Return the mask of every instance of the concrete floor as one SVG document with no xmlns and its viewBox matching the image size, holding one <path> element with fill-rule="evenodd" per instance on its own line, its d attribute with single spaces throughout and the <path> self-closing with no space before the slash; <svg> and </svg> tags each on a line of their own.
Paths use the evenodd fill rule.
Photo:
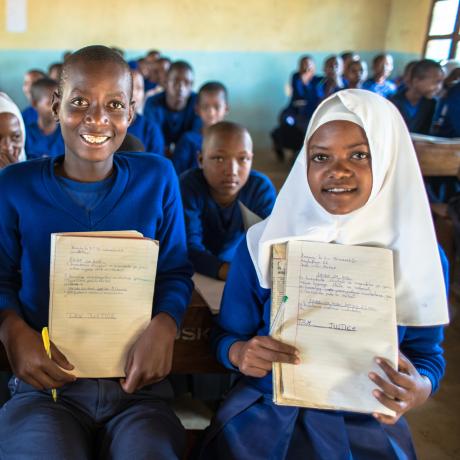
<svg viewBox="0 0 460 460">
<path fill-rule="evenodd" d="M 446 336 L 444 344 L 447 367 L 446 374 L 441 384 L 440 390 L 421 407 L 410 412 L 407 417 L 411 428 L 419 460 L 460 460 L 460 275 L 460 264 L 455 271 L 459 282 L 453 282 L 450 304 L 451 323 L 446 329 Z M 254 168 L 268 175 L 278 191 L 282 185 L 289 171 L 290 155 L 284 163 L 277 162 L 272 152 L 258 152 L 254 159 Z"/>
</svg>

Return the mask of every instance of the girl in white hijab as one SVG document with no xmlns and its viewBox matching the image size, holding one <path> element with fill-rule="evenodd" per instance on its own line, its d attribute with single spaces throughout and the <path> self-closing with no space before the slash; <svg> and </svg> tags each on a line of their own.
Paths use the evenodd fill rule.
<svg viewBox="0 0 460 460">
<path fill-rule="evenodd" d="M 15 103 L 4 93 L 0 92 L 0 169 L 10 164 L 26 160 L 24 148 L 25 142 L 25 129 L 23 119 L 21 113 Z"/>
<path fill-rule="evenodd" d="M 405 124 L 396 108 L 384 98 L 365 90 L 343 90 L 325 100 L 314 113 L 307 131 L 305 143 L 278 197 L 272 215 L 247 231 L 247 245 L 240 246 L 226 284 L 215 336 L 215 346 L 218 358 L 226 367 L 240 372 L 243 376 L 221 407 L 207 432 L 201 458 L 236 459 L 376 459 L 413 459 L 415 455 L 409 430 L 402 414 L 422 404 L 437 388 L 445 367 L 441 345 L 443 334 L 442 325 L 448 322 L 447 304 L 443 273 L 428 204 L 415 153 Z M 377 361 L 388 377 L 387 382 L 373 372 L 368 376 L 376 385 L 373 395 L 384 405 L 395 411 L 396 416 L 361 414 L 277 406 L 272 403 L 271 367 L 273 362 L 299 363 L 298 350 L 269 337 L 270 311 L 270 249 L 272 244 L 292 239 L 385 247 L 393 250 L 400 354 L 397 371 L 382 360 Z"/>
</svg>

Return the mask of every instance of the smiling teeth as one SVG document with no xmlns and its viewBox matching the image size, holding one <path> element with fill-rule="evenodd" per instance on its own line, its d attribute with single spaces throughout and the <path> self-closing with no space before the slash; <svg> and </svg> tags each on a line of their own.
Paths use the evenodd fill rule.
<svg viewBox="0 0 460 460">
<path fill-rule="evenodd" d="M 353 189 L 343 188 L 330 188 L 332 189 L 327 189 L 327 192 L 340 193 L 346 192 L 350 192 L 354 190 Z"/>
<path fill-rule="evenodd" d="M 98 136 L 86 135 L 82 135 L 83 139 L 87 142 L 93 144 L 101 144 L 105 142 L 108 138 L 107 136 Z"/>
</svg>

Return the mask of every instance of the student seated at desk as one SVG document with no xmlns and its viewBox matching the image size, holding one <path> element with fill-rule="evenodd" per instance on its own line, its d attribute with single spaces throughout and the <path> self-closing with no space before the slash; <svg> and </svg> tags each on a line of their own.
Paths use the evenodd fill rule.
<svg viewBox="0 0 460 460">
<path fill-rule="evenodd" d="M 318 82 L 317 87 L 317 93 L 320 101 L 328 97 L 332 94 L 344 88 L 344 83 L 342 78 L 343 70 L 343 62 L 341 56 L 331 55 L 324 62 L 324 77 Z"/>
<path fill-rule="evenodd" d="M 184 133 L 191 130 L 199 130 L 201 126 L 201 121 L 195 111 L 196 99 L 196 95 L 192 92 L 193 80 L 193 71 L 191 65 L 184 61 L 177 61 L 172 63 L 168 71 L 165 91 L 147 99 L 144 108 L 144 116 L 148 119 L 158 124 L 162 131 L 165 141 L 167 156 L 171 156 L 175 145 Z"/>
<path fill-rule="evenodd" d="M 432 126 L 437 101 L 436 97 L 441 90 L 444 76 L 441 66 L 436 61 L 425 59 L 416 63 L 412 68 L 410 78 L 407 82 L 407 88 L 393 95 L 390 99 L 396 106 L 400 112 L 410 132 L 425 134 L 429 134 Z"/>
<path fill-rule="evenodd" d="M 230 122 L 220 122 L 208 128 L 205 133 L 202 152 L 199 158 L 201 169 L 192 169 L 182 175 L 180 181 L 185 217 L 189 255 L 196 271 L 211 277 L 225 280 L 237 246 L 245 234 L 244 214 L 254 214 L 263 219 L 269 215 L 275 200 L 275 190 L 269 179 L 264 175 L 251 169 L 253 155 L 251 138 L 247 130 L 240 125 Z"/>
<path fill-rule="evenodd" d="M 53 157 L 64 153 L 64 142 L 61 134 L 61 130 L 56 120 L 52 110 L 52 103 L 54 94 L 58 88 L 58 82 L 47 77 L 36 81 L 32 84 L 31 93 L 32 106 L 36 110 L 38 117 L 36 121 L 25 122 L 26 134 L 26 142 L 25 147 L 27 159 L 33 159 L 48 156 Z"/>
<path fill-rule="evenodd" d="M 198 93 L 197 100 L 196 111 L 202 122 L 202 128 L 198 131 L 189 131 L 182 135 L 174 149 L 172 161 L 178 175 L 189 169 L 198 167 L 198 157 L 202 149 L 203 133 L 205 129 L 223 120 L 228 111 L 228 99 L 227 90 L 223 84 L 219 82 L 206 82 L 200 89 Z"/>
<path fill-rule="evenodd" d="M 0 172 L 0 318 L 0 337 L 15 375 L 10 381 L 12 397 L 0 410 L 0 450 L 2 458 L 66 460 L 115 459 L 143 459 L 170 460 L 184 458 L 185 431 L 169 405 L 173 391 L 165 377 L 170 372 L 175 338 L 192 291 L 191 266 L 188 261 L 182 208 L 177 177 L 170 162 L 160 156 L 131 153 L 114 154 L 123 140 L 133 115 L 132 78 L 128 64 L 114 51 L 104 46 L 89 46 L 74 53 L 66 60 L 53 110 L 60 122 L 65 143 L 65 154 L 56 158 L 44 158 L 7 167 Z M 39 331 L 48 324 L 49 310 L 50 235 L 57 232 L 118 231 L 128 229 L 135 230 L 160 242 L 151 321 L 130 350 L 126 364 L 126 378 L 76 379 L 71 373 L 73 366 L 53 343 L 51 360 L 46 353 Z M 50 388 L 57 388 L 57 402 L 53 401 Z"/>
<path fill-rule="evenodd" d="M 364 61 L 356 60 L 348 64 L 344 71 L 344 84 L 347 89 L 358 89 L 362 88 L 363 83 L 366 79 L 367 75 L 367 65 Z"/>
<path fill-rule="evenodd" d="M 435 134 L 444 137 L 454 138 L 455 137 L 460 137 L 460 82 L 458 82 L 448 90 L 445 96 L 440 103 L 440 113 L 435 122 L 436 124 L 436 129 Z"/>
<path fill-rule="evenodd" d="M 156 82 L 157 80 L 157 85 L 152 89 L 146 90 L 145 95 L 145 100 L 154 95 L 164 92 L 166 86 L 167 74 L 171 65 L 171 61 L 169 57 L 161 56 L 152 65 L 152 72 Z"/>
<path fill-rule="evenodd" d="M 24 94 L 28 101 L 30 105 L 22 111 L 22 116 L 25 124 L 36 121 L 38 117 L 38 115 L 36 111 L 31 104 L 32 103 L 31 96 L 31 87 L 34 82 L 47 76 L 44 72 L 38 69 L 30 69 L 24 76 L 22 88 Z"/>
<path fill-rule="evenodd" d="M 158 124 L 146 118 L 142 113 L 144 101 L 144 79 L 139 70 L 132 71 L 133 81 L 133 99 L 135 102 L 135 111 L 134 118 L 128 129 L 128 133 L 134 136 L 141 141 L 146 152 L 164 155 L 164 137 Z"/>
<path fill-rule="evenodd" d="M 397 90 L 396 84 L 387 78 L 391 75 L 393 68 L 393 57 L 388 54 L 378 54 L 373 60 L 372 66 L 373 76 L 364 82 L 362 88 L 376 93 L 386 98 L 392 96 Z"/>
</svg>

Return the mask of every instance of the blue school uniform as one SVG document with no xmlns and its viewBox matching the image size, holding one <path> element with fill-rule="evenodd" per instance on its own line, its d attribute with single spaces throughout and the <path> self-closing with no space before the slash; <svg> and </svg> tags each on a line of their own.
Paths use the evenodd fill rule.
<svg viewBox="0 0 460 460">
<path fill-rule="evenodd" d="M 158 124 L 161 128 L 167 147 L 171 144 L 176 144 L 181 136 L 188 131 L 199 131 L 201 128 L 201 120 L 195 112 L 196 98 L 196 93 L 191 94 L 184 109 L 180 111 L 174 111 L 168 108 L 166 102 L 166 93 L 162 92 L 147 99 L 144 108 L 144 116 L 148 119 Z"/>
<path fill-rule="evenodd" d="M 55 131 L 50 134 L 44 134 L 38 125 L 38 121 L 25 125 L 26 133 L 25 151 L 26 153 L 27 159 L 33 159 L 45 156 L 55 157 L 64 154 L 65 148 L 59 124 L 57 125 Z"/>
<path fill-rule="evenodd" d="M 221 265 L 225 262 L 230 263 L 233 259 L 236 248 L 245 235 L 244 223 L 240 208 L 239 202 L 261 218 L 265 218 L 271 213 L 276 197 L 275 189 L 268 178 L 259 172 L 251 171 L 247 182 L 231 205 L 225 208 L 218 205 L 211 196 L 208 185 L 201 169 L 193 169 L 183 174 L 180 179 L 181 190 L 184 209 L 189 255 L 196 271 L 205 275 L 216 278 Z"/>
<path fill-rule="evenodd" d="M 0 172 L 0 188 L 3 194 L 0 203 L 0 310 L 13 309 L 37 332 L 48 323 L 50 234 L 56 232 L 106 231 L 132 229 L 159 241 L 160 245 L 152 313 L 166 312 L 179 325 L 189 300 L 192 288 L 191 267 L 188 261 L 182 208 L 176 175 L 169 161 L 158 156 L 133 153 L 120 153 L 114 156 L 114 174 L 108 179 L 95 184 L 82 184 L 55 176 L 54 163 L 63 159 L 46 158 L 14 165 Z M 181 458 L 185 440 L 183 427 L 167 404 L 172 395 L 169 382 L 165 380 L 157 384 L 149 385 L 131 395 L 124 393 L 117 379 L 80 379 L 58 390 L 58 403 L 53 402 L 49 391 L 39 391 L 14 377 L 10 382 L 12 397 L 0 411 L 0 453 L 11 458 L 79 459 L 91 457 L 95 445 L 99 446 L 101 458 Z"/>
<path fill-rule="evenodd" d="M 380 95 L 386 98 L 388 98 L 396 93 L 397 87 L 394 82 L 390 80 L 386 80 L 382 83 L 378 83 L 372 78 L 370 78 L 364 82 L 362 88 L 371 91 Z"/>
<path fill-rule="evenodd" d="M 23 118 L 24 123 L 26 126 L 31 123 L 34 123 L 38 121 L 38 114 L 36 110 L 31 106 L 27 106 L 21 113 Z"/>
<path fill-rule="evenodd" d="M 336 85 L 333 88 L 327 89 L 326 85 L 327 85 L 328 80 L 327 78 L 323 78 L 317 83 L 316 88 L 316 90 L 320 101 L 341 90 L 345 88 L 344 87 L 343 81 L 341 81 Z"/>
<path fill-rule="evenodd" d="M 370 415 L 340 411 L 330 411 L 279 406 L 272 403 L 272 376 L 270 372 L 266 377 L 258 378 L 243 376 L 221 406 L 206 433 L 200 458 L 204 460 L 217 458 L 221 460 L 240 459 L 264 460 L 270 458 L 279 460 L 288 459 L 336 460 L 415 459 L 415 454 L 406 420 L 402 418 L 394 425 L 382 425 Z M 228 354 L 230 347 L 237 341 L 245 341 L 256 335 L 269 335 L 270 313 L 270 290 L 261 288 L 245 241 L 242 241 L 235 255 L 239 266 L 231 269 L 226 283 L 213 344 L 219 361 L 229 369 L 238 370 L 230 363 Z M 420 374 L 428 377 L 435 392 L 444 373 L 445 365 L 440 344 L 443 337 L 443 327 L 398 327 L 400 349 L 412 362 Z"/>
<path fill-rule="evenodd" d="M 398 92 L 388 99 L 396 105 L 396 106 L 400 112 L 410 132 L 422 134 L 429 134 L 432 126 L 435 111 L 437 103 L 437 99 L 429 99 L 422 97 L 420 100 L 415 106 L 410 103 L 406 97 L 406 91 Z"/>
<path fill-rule="evenodd" d="M 153 153 L 160 155 L 164 155 L 165 151 L 164 140 L 160 127 L 155 123 L 147 119 L 142 114 L 137 114 L 127 131 L 138 138 L 143 144 L 146 152 Z"/>
<path fill-rule="evenodd" d="M 173 164 L 177 174 L 180 175 L 184 172 L 190 169 L 199 167 L 198 156 L 201 152 L 203 139 L 201 132 L 195 131 L 190 131 L 182 135 L 175 147 L 172 159 Z"/>
<path fill-rule="evenodd" d="M 460 137 L 460 83 L 458 83 L 451 88 L 450 88 L 445 97 L 442 101 L 439 108 L 439 114 L 436 118 L 438 122 L 438 129 L 437 134 L 444 137 Z"/>
</svg>

